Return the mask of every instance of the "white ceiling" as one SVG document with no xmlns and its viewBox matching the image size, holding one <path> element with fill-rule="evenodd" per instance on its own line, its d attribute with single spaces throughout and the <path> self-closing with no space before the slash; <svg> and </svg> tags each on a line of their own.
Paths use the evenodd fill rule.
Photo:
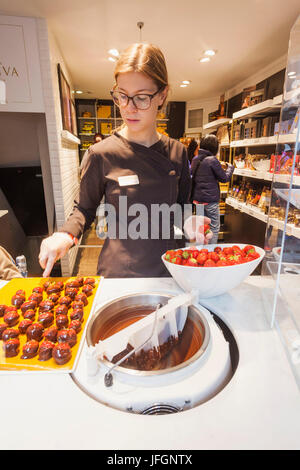
<svg viewBox="0 0 300 470">
<path fill-rule="evenodd" d="M 109 48 L 123 49 L 133 42 L 139 42 L 140 32 L 137 26 L 137 21 L 143 21 L 142 41 L 154 43 L 162 49 L 166 58 L 172 92 L 168 99 L 182 101 L 200 98 L 208 98 L 222 93 L 261 69 L 286 53 L 288 48 L 289 31 L 300 13 L 300 0 L 217 0 L 213 2 L 198 0 L 22 0 L 0 0 L 0 14 L 43 17 L 47 19 L 49 26 L 56 38 L 69 70 L 76 88 L 92 92 L 91 97 L 108 97 L 113 81 L 113 72 L 114 64 L 107 60 Z M 216 49 L 218 53 L 210 63 L 201 64 L 198 60 L 206 48 Z M 185 79 L 191 80 L 192 84 L 185 88 L 180 88 L 180 82 Z"/>
</svg>

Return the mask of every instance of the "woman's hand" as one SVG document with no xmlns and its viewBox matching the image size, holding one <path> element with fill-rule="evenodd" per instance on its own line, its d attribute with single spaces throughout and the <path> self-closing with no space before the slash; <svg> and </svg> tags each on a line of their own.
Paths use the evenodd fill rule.
<svg viewBox="0 0 300 470">
<path fill-rule="evenodd" d="M 54 232 L 53 235 L 47 238 L 42 241 L 40 251 L 39 258 L 39 262 L 41 266 L 44 270 L 43 277 L 48 277 L 50 274 L 54 264 L 58 259 L 62 258 L 73 245 L 73 242 L 69 234 L 62 232 Z"/>
<path fill-rule="evenodd" d="M 195 215 L 187 218 L 184 224 L 184 232 L 186 237 L 193 243 L 195 242 L 201 244 L 208 244 L 210 239 L 214 236 L 211 230 L 205 234 L 204 231 L 204 225 L 210 225 L 211 219 L 207 217 L 203 216 L 195 216 Z"/>
</svg>

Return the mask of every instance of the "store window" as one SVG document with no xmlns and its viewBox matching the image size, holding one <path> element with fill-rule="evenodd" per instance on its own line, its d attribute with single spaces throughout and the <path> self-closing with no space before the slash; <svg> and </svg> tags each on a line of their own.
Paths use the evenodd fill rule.
<svg viewBox="0 0 300 470">
<path fill-rule="evenodd" d="M 203 108 L 199 109 L 193 109 L 188 111 L 188 128 L 201 128 L 203 125 Z"/>
</svg>

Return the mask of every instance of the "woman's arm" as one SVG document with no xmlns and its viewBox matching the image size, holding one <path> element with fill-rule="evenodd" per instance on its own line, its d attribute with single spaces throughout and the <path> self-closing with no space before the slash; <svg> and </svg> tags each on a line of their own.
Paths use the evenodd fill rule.
<svg viewBox="0 0 300 470">
<path fill-rule="evenodd" d="M 228 168 L 224 171 L 221 165 L 221 164 L 217 158 L 213 158 L 211 162 L 211 167 L 214 173 L 217 180 L 223 183 L 225 183 L 229 181 L 232 175 L 234 170 L 234 166 L 230 164 L 228 164 Z"/>
<path fill-rule="evenodd" d="M 56 232 L 42 241 L 40 251 L 39 258 L 40 266 L 44 269 L 43 276 L 47 278 L 50 274 L 54 264 L 57 260 L 63 257 L 73 245 L 74 241 L 69 234 L 76 238 L 80 237 L 84 230 L 90 226 L 94 219 L 105 189 L 102 158 L 98 155 L 91 152 L 90 158 L 87 159 L 86 165 L 83 170 L 83 174 L 80 186 L 80 194 L 79 203 L 75 204 L 73 211 L 64 225 Z"/>
</svg>

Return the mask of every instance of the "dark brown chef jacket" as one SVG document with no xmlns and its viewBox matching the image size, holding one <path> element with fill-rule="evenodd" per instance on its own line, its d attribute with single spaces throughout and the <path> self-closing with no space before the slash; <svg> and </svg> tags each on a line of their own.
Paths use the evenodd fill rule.
<svg viewBox="0 0 300 470">
<path fill-rule="evenodd" d="M 160 140 L 148 148 L 142 145 L 129 141 L 117 133 L 109 137 L 89 148 L 89 157 L 83 170 L 80 188 L 79 202 L 75 204 L 74 210 L 60 231 L 66 231 L 79 238 L 85 229 L 89 227 L 95 218 L 96 212 L 102 198 L 105 194 L 105 203 L 112 204 L 116 210 L 118 230 L 120 229 L 119 206 L 119 196 L 127 196 L 127 205 L 138 203 L 143 204 L 147 207 L 149 215 L 149 239 L 116 239 L 106 238 L 98 262 L 98 274 L 109 278 L 136 277 L 160 277 L 169 275 L 161 260 L 161 255 L 166 251 L 176 247 L 172 222 L 170 228 L 171 235 L 169 239 L 162 239 L 161 230 L 158 239 L 151 239 L 150 227 L 151 223 L 151 205 L 167 203 L 171 207 L 174 203 L 185 204 L 189 202 L 191 186 L 191 180 L 186 149 L 183 144 L 162 134 Z M 119 177 L 137 175 L 139 184 L 124 186 L 120 186 Z M 128 216 L 128 225 L 138 214 L 134 217 Z"/>
</svg>

